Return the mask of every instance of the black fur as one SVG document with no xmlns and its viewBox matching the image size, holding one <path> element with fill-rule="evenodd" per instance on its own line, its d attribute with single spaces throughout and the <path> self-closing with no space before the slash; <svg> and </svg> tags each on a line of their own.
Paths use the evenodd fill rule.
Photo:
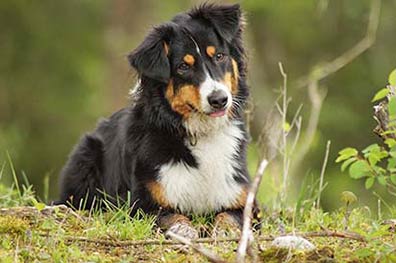
<svg viewBox="0 0 396 263">
<path fill-rule="evenodd" d="M 129 205 L 133 206 L 133 215 L 138 208 L 147 213 L 157 214 L 160 208 L 146 188 L 146 184 L 157 179 L 158 167 L 172 161 L 175 163 L 182 162 L 191 167 L 198 167 L 199 163 L 185 144 L 187 132 L 182 124 L 183 120 L 182 116 L 173 110 L 165 95 L 168 83 L 172 78 L 176 88 L 187 83 L 198 84 L 203 81 L 202 69 L 196 68 L 192 73 L 178 74 L 178 61 L 186 48 L 195 49 L 189 41 L 190 36 L 194 37 L 198 43 L 208 43 L 215 44 L 237 62 L 239 73 L 238 92 L 234 99 L 239 102 L 232 107 L 233 113 L 231 118 L 243 121 L 242 112 L 247 96 L 245 53 L 242 43 L 242 19 L 239 5 L 225 6 L 210 5 L 206 4 L 194 9 L 189 13 L 177 15 L 172 21 L 154 28 L 142 43 L 128 57 L 129 62 L 138 72 L 140 83 L 133 104 L 112 115 L 110 118 L 100 121 L 95 130 L 85 135 L 74 149 L 61 173 L 61 191 L 60 202 L 78 208 L 90 208 L 95 205 L 100 206 L 100 200 L 105 198 L 115 203 L 124 203 L 131 196 Z M 247 186 L 250 181 L 246 167 L 246 150 L 247 138 L 241 140 L 237 151 L 238 167 L 234 177 L 237 182 Z M 225 70 L 229 70 L 230 62 L 226 62 L 221 65 L 204 62 L 214 79 L 220 79 Z M 241 223 L 242 208 L 230 212 L 237 216 Z M 164 45 L 170 46 L 170 53 L 165 52 Z M 239 126 L 244 132 L 244 124 Z M 224 211 L 231 210 L 224 206 Z"/>
</svg>

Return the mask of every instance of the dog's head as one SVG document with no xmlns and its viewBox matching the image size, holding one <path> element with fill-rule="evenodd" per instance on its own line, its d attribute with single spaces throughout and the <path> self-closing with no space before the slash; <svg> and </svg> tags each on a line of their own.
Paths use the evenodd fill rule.
<svg viewBox="0 0 396 263">
<path fill-rule="evenodd" d="M 244 52 L 242 46 L 241 35 L 243 23 L 239 5 L 217 5 L 205 4 L 186 13 L 179 14 L 170 22 L 154 28 L 145 39 L 141 45 L 128 56 L 129 62 L 137 71 L 141 79 L 151 80 L 157 83 L 163 83 L 163 95 L 169 103 L 172 110 L 180 115 L 183 119 L 187 119 L 196 114 L 209 118 L 224 117 L 232 117 L 245 100 L 247 95 L 244 78 L 245 72 Z"/>
</svg>

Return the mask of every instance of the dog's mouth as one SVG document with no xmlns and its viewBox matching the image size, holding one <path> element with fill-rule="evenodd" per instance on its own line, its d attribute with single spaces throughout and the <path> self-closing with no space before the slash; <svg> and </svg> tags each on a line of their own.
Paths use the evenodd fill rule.
<svg viewBox="0 0 396 263">
<path fill-rule="evenodd" d="M 215 118 L 216 117 L 220 117 L 224 116 L 227 112 L 228 107 L 227 107 L 220 109 L 212 109 L 212 111 L 208 113 L 203 112 L 199 110 L 190 103 L 187 103 L 187 105 L 193 113 L 194 112 L 204 114 L 211 117 Z"/>
<path fill-rule="evenodd" d="M 221 117 L 225 115 L 226 113 L 226 109 L 221 109 L 219 110 L 213 111 L 207 115 L 211 116 L 209 117 Z"/>
</svg>

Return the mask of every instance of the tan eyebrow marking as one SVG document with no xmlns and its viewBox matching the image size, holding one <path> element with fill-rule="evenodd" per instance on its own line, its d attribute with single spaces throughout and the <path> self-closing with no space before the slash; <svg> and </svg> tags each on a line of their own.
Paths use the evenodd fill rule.
<svg viewBox="0 0 396 263">
<path fill-rule="evenodd" d="M 209 57 L 213 57 L 215 55 L 216 49 L 214 46 L 208 46 L 206 49 L 206 53 L 207 53 Z"/>
<path fill-rule="evenodd" d="M 163 43 L 164 49 L 166 56 L 169 54 L 169 47 L 167 43 L 165 42 Z"/>
<path fill-rule="evenodd" d="M 183 58 L 184 62 L 191 66 L 195 63 L 195 60 L 193 56 L 189 54 L 186 54 Z"/>
</svg>

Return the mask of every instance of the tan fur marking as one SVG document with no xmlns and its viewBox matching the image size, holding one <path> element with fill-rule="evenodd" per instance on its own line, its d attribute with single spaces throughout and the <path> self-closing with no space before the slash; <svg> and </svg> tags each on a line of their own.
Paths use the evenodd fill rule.
<svg viewBox="0 0 396 263">
<path fill-rule="evenodd" d="M 238 92 L 238 83 L 239 75 L 237 62 L 233 59 L 230 61 L 232 62 L 233 74 L 232 78 L 231 79 L 231 91 L 233 95 L 237 94 Z"/>
<path fill-rule="evenodd" d="M 215 228 L 219 229 L 219 228 L 227 231 L 232 230 L 237 230 L 241 227 L 240 226 L 239 224 L 233 216 L 226 212 L 223 212 L 216 215 L 214 225 Z"/>
<path fill-rule="evenodd" d="M 174 90 L 173 81 L 171 78 L 170 80 L 167 87 L 165 96 L 167 96 L 165 97 L 169 99 L 167 100 L 169 100 L 174 97 Z"/>
<path fill-rule="evenodd" d="M 232 207 L 232 209 L 239 209 L 245 207 L 247 197 L 248 193 L 248 189 L 246 188 L 244 188 L 241 192 L 237 199 L 236 200 Z"/>
<path fill-rule="evenodd" d="M 189 225 L 191 225 L 191 223 L 189 219 L 185 216 L 180 214 L 169 214 L 171 215 L 164 216 L 160 218 L 159 223 L 160 227 L 164 229 L 168 229 L 169 228 L 173 225 L 177 223 L 181 223 Z"/>
<path fill-rule="evenodd" d="M 154 182 L 150 182 L 147 184 L 147 188 L 151 194 L 152 198 L 161 206 L 165 208 L 170 206 L 169 205 L 167 198 L 165 196 L 163 187 L 157 182 L 155 180 Z"/>
<path fill-rule="evenodd" d="M 233 71 L 231 72 L 226 72 L 225 76 L 224 74 L 223 82 L 229 89 L 232 94 L 232 95 L 236 95 L 238 92 L 238 77 L 239 77 L 237 64 L 235 60 L 233 58 L 232 60 L 232 67 Z"/>
<path fill-rule="evenodd" d="M 193 110 L 200 110 L 201 108 L 200 101 L 200 97 L 199 90 L 195 87 L 191 85 L 187 85 L 182 87 L 178 90 L 176 94 L 175 93 L 173 83 L 174 82 L 170 81 L 165 94 L 173 110 L 178 113 L 184 118 L 188 118 L 190 114 Z"/>
<path fill-rule="evenodd" d="M 209 46 L 206 48 L 206 52 L 209 57 L 213 57 L 214 56 L 216 52 L 216 48 L 213 46 Z"/>
<path fill-rule="evenodd" d="M 165 42 L 162 44 L 164 45 L 164 49 L 166 56 L 169 54 L 169 47 L 167 43 Z"/>
<path fill-rule="evenodd" d="M 186 54 L 183 58 L 184 62 L 191 66 L 193 66 L 195 62 L 195 60 L 193 56 L 189 54 Z"/>
</svg>

